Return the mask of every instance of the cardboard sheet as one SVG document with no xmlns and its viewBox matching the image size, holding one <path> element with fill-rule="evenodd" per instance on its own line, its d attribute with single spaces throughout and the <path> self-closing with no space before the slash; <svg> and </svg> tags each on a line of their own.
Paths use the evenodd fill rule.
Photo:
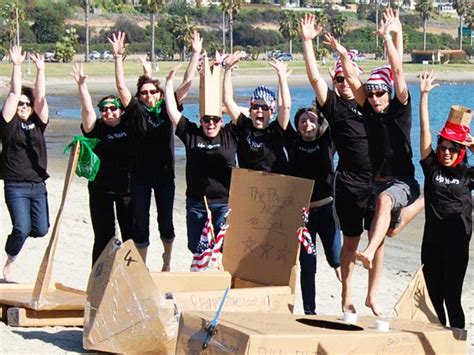
<svg viewBox="0 0 474 355">
<path fill-rule="evenodd" d="M 334 316 L 304 316 L 280 314 L 268 314 L 264 316 L 258 313 L 222 313 L 217 328 L 217 332 L 212 338 L 207 349 L 203 351 L 202 347 L 206 334 L 203 326 L 213 318 L 213 313 L 197 312 L 185 312 L 181 315 L 176 354 L 223 354 L 227 353 L 242 354 L 382 354 L 464 354 L 466 350 L 466 331 L 447 328 L 434 324 L 396 319 L 390 320 L 390 331 L 379 331 L 374 328 L 375 317 L 360 317 L 356 325 L 351 325 L 339 320 Z"/>
<path fill-rule="evenodd" d="M 264 285 L 275 286 L 288 286 L 292 277 L 292 270 L 297 261 L 299 248 L 299 243 L 296 236 L 296 231 L 302 224 L 301 209 L 309 205 L 314 181 L 281 175 L 260 172 L 244 169 L 233 169 L 229 202 L 229 206 L 232 211 L 229 216 L 229 226 L 224 245 L 223 261 L 224 269 L 234 277 Z"/>
</svg>

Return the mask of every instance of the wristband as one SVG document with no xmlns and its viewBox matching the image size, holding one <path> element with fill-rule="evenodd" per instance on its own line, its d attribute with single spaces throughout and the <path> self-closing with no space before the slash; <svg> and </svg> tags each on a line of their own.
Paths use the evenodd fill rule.
<svg viewBox="0 0 474 355">
<path fill-rule="evenodd" d="M 388 33 L 389 34 L 384 34 L 383 37 L 384 41 L 390 41 L 392 40 L 392 36 Z"/>
</svg>

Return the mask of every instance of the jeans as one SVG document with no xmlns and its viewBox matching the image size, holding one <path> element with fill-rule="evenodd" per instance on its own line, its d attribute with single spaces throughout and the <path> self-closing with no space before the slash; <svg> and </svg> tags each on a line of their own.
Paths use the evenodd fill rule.
<svg viewBox="0 0 474 355">
<path fill-rule="evenodd" d="M 49 208 L 48 204 L 46 186 L 44 182 L 25 182 L 5 181 L 4 189 L 5 199 L 10 215 L 13 227 L 11 233 L 6 240 L 5 250 L 8 255 L 13 258 L 17 256 L 21 250 L 26 240 L 29 236 L 34 237 L 43 237 L 48 233 L 49 225 Z"/>
<path fill-rule="evenodd" d="M 151 192 L 153 188 L 157 212 L 157 218 L 160 237 L 163 241 L 170 243 L 174 241 L 175 235 L 173 223 L 173 211 L 175 191 L 175 183 L 173 177 L 160 178 L 151 180 L 149 179 L 136 177 L 132 175 L 131 182 L 131 191 L 134 226 L 135 243 L 138 248 L 142 248 L 146 247 L 150 244 L 149 239 L 149 225 L 151 197 Z"/>
<path fill-rule="evenodd" d="M 339 267 L 340 263 L 341 239 L 340 232 L 336 225 L 333 208 L 333 201 L 323 206 L 310 209 L 308 222 L 306 226 L 311 235 L 312 241 L 316 245 L 316 234 L 319 234 L 321 240 L 324 248 L 328 264 L 333 268 Z M 305 314 L 315 314 L 315 306 L 316 288 L 315 279 L 317 260 L 316 255 L 308 254 L 305 249 L 301 246 L 299 259 L 301 269 L 300 276 L 300 280 L 302 292 L 304 310 Z"/>
<path fill-rule="evenodd" d="M 187 226 L 188 248 L 193 254 L 195 253 L 207 218 L 207 214 L 204 203 L 205 202 L 188 197 L 186 199 L 186 218 Z M 214 229 L 214 235 L 218 234 L 222 225 L 225 221 L 225 217 L 228 211 L 228 204 L 224 203 L 217 203 L 215 204 L 209 204 L 209 208 L 211 212 Z"/>
<path fill-rule="evenodd" d="M 116 235 L 115 224 L 115 210 L 117 214 L 117 218 L 121 234 L 122 242 L 132 238 L 133 234 L 133 223 L 131 203 L 131 197 L 126 195 L 110 193 L 89 188 L 89 204 L 92 223 L 94 234 L 94 243 L 92 257 L 92 263 L 94 264 L 111 239 Z"/>
</svg>

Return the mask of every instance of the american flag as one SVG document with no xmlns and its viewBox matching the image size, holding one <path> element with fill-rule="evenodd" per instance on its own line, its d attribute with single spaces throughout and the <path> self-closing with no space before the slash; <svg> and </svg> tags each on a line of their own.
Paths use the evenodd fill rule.
<svg viewBox="0 0 474 355">
<path fill-rule="evenodd" d="M 307 208 L 303 208 L 301 212 L 302 217 L 304 225 L 304 226 L 298 228 L 297 233 L 297 237 L 305 249 L 308 254 L 312 254 L 315 255 L 316 253 L 316 248 L 313 242 L 312 241 L 311 236 L 306 226 L 307 221 L 308 223 L 309 215 L 309 209 Z"/>
</svg>

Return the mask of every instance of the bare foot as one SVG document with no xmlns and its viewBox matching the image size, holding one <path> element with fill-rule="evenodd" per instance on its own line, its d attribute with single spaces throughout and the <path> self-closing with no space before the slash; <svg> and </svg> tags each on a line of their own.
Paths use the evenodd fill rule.
<svg viewBox="0 0 474 355">
<path fill-rule="evenodd" d="M 382 316 L 382 313 L 377 306 L 375 302 L 373 302 L 367 298 L 365 302 L 365 305 L 372 310 L 373 314 L 376 316 Z"/>
<path fill-rule="evenodd" d="M 161 271 L 164 272 L 169 272 L 170 270 L 170 264 L 171 254 L 166 252 L 162 254 L 163 264 Z"/>
<path fill-rule="evenodd" d="M 356 260 L 358 260 L 362 262 L 364 268 L 368 270 L 372 269 L 372 263 L 373 257 L 369 257 L 365 252 L 361 252 L 357 251 L 356 250 L 355 255 Z"/>
<path fill-rule="evenodd" d="M 336 276 L 340 283 L 341 282 L 342 282 L 341 268 L 339 267 L 338 267 L 334 269 L 335 271 Z"/>
<path fill-rule="evenodd" d="M 345 297 L 347 296 L 342 295 L 342 312 L 345 313 L 356 313 L 356 310 L 354 305 L 352 302 L 350 297 Z"/>
<path fill-rule="evenodd" d="M 6 262 L 3 270 L 4 280 L 7 282 L 13 282 L 13 271 L 15 263 L 15 260 L 10 258 L 11 257 L 7 257 L 7 261 Z"/>
</svg>

